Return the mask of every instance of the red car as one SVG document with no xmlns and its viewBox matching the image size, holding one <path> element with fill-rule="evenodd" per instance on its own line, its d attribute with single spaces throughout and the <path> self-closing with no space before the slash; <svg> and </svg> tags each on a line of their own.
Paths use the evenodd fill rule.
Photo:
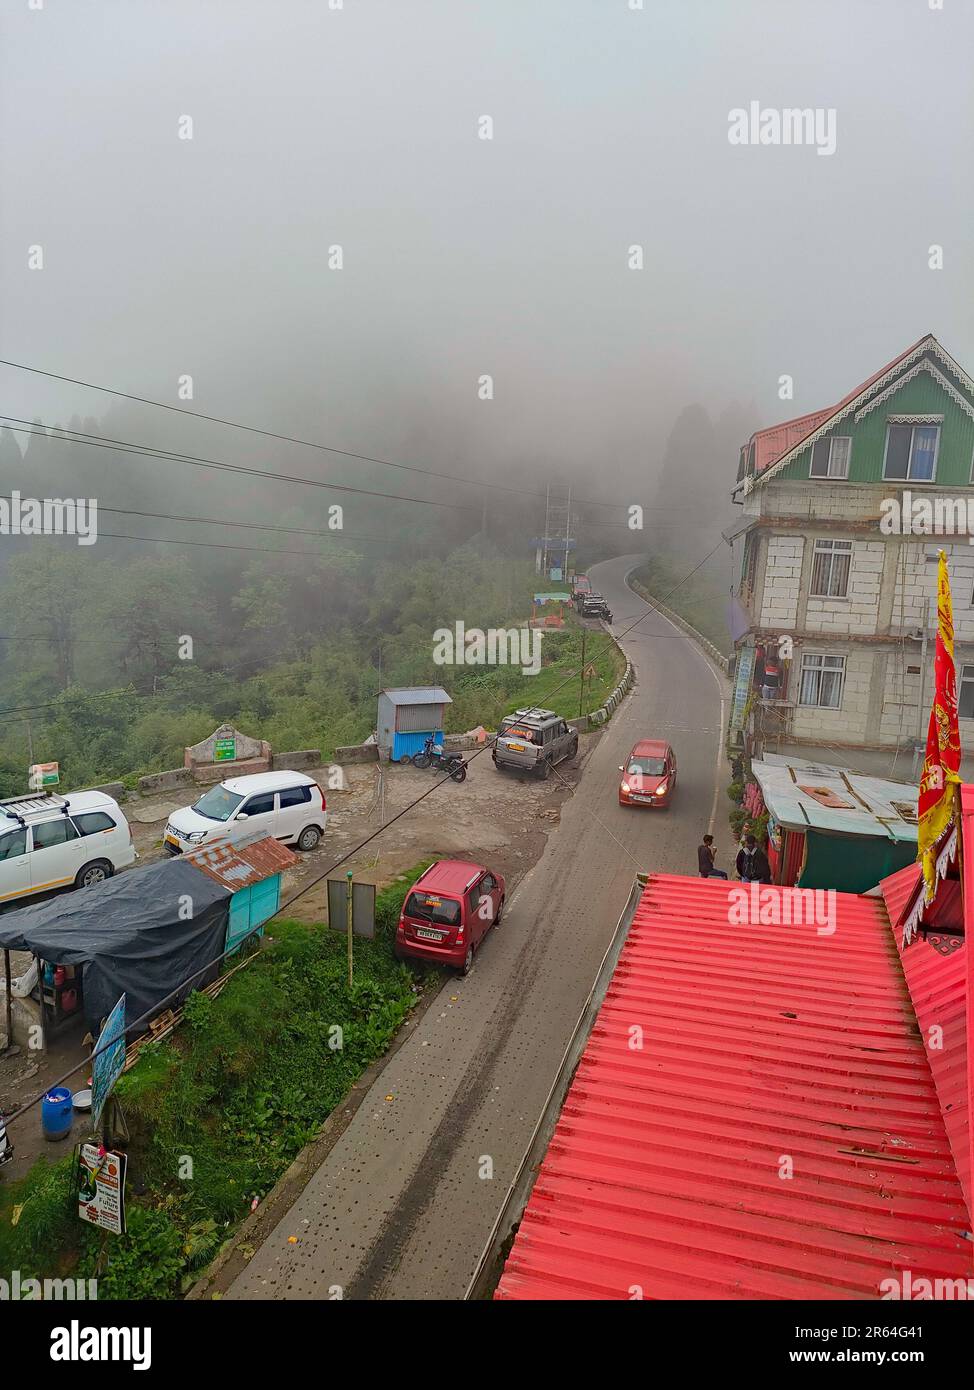
<svg viewBox="0 0 974 1390">
<path fill-rule="evenodd" d="M 474 957 L 490 927 L 500 922 L 505 902 L 505 882 L 502 876 L 472 862 L 457 860 L 441 860 L 430 866 L 418 879 L 406 897 L 397 927 L 394 949 L 397 958 L 439 963 L 457 968 L 465 975 L 469 973 Z"/>
<path fill-rule="evenodd" d="M 670 744 L 662 740 L 644 739 L 635 744 L 625 764 L 618 769 L 623 773 L 619 790 L 619 804 L 626 806 L 646 806 L 669 807 L 677 777 L 676 757 Z"/>
</svg>

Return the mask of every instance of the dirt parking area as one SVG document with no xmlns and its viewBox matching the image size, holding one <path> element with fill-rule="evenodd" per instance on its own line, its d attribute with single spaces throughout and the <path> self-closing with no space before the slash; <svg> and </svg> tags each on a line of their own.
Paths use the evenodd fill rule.
<svg viewBox="0 0 974 1390">
<path fill-rule="evenodd" d="M 342 878 L 350 868 L 359 881 L 374 882 L 380 889 L 424 857 L 462 857 L 485 863 L 501 872 L 512 886 L 540 857 L 546 836 L 559 823 L 560 811 L 599 735 L 583 736 L 578 759 L 563 762 L 548 781 L 495 769 L 489 751 L 469 755 L 468 779 L 459 785 L 433 771 L 387 764 L 350 765 L 344 769 L 345 790 L 327 789 L 328 768 L 309 771 L 325 789 L 328 811 L 327 833 L 315 852 L 300 855 L 301 865 L 284 873 L 284 899 L 292 898 L 343 859 L 334 876 Z M 125 808 L 142 863 L 163 857 L 162 834 L 168 814 L 187 802 L 169 797 L 127 802 Z M 286 914 L 297 921 L 318 922 L 326 919 L 326 885 L 323 879 L 298 898 Z M 430 793 L 414 809 L 378 833 L 380 829 L 426 792 Z M 356 846 L 374 836 L 371 841 L 345 859 Z"/>
<path fill-rule="evenodd" d="M 328 768 L 310 771 L 325 789 L 329 816 L 326 835 L 315 851 L 300 855 L 300 865 L 284 873 L 284 900 L 295 899 L 286 917 L 311 924 L 327 920 L 325 876 L 334 865 L 337 878 L 351 869 L 357 879 L 384 887 L 423 858 L 462 857 L 488 864 L 506 877 L 509 892 L 541 856 L 547 836 L 560 822 L 561 810 L 600 734 L 582 736 L 578 759 L 563 762 L 548 781 L 494 768 L 489 751 L 469 755 L 468 779 L 459 785 L 431 770 L 372 763 L 345 767 L 345 790 L 327 789 Z M 84 1027 L 82 1018 L 56 1037 L 47 1053 L 0 1055 L 0 1113 L 10 1113 L 86 1055 L 81 1043 Z M 162 837 L 168 815 L 191 798 L 171 796 L 131 799 L 123 805 L 143 865 L 164 857 Z M 68 1146 L 43 1142 L 39 1113 L 35 1112 L 14 1127 L 15 1159 L 3 1172 L 10 1181 L 22 1176 L 39 1154 L 56 1157 Z M 16 953 L 13 974 L 25 968 L 29 958 Z M 425 791 L 430 793 L 407 815 L 399 815 Z M 73 1090 L 86 1083 L 86 1070 L 71 1080 Z"/>
</svg>

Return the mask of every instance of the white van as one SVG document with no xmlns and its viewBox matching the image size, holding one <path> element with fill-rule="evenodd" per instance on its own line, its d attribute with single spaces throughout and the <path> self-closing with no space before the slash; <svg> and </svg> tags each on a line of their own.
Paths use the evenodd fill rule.
<svg viewBox="0 0 974 1390">
<path fill-rule="evenodd" d="M 63 887 L 85 887 L 104 881 L 117 871 L 130 865 L 138 858 L 127 821 L 116 801 L 100 791 L 81 791 L 64 795 L 38 793 L 0 800 L 0 904 Z"/>
<path fill-rule="evenodd" d="M 171 856 L 200 845 L 233 840 L 259 833 L 293 844 L 303 850 L 313 850 L 325 832 L 327 821 L 326 801 L 323 791 L 313 778 L 294 772 L 268 772 L 232 778 L 212 787 L 193 805 L 179 809 L 171 815 L 164 834 L 164 847 Z"/>
</svg>

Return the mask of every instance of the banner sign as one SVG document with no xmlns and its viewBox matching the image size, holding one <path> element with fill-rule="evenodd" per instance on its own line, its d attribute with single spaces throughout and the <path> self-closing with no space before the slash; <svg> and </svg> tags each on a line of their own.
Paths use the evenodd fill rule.
<svg viewBox="0 0 974 1390">
<path fill-rule="evenodd" d="M 125 1021 L 126 995 L 123 994 L 113 1009 L 107 1020 L 96 1045 L 96 1054 L 93 1059 L 91 1124 L 93 1129 L 97 1129 L 103 1108 L 124 1066 L 126 1050 L 125 1039 Z"/>
</svg>

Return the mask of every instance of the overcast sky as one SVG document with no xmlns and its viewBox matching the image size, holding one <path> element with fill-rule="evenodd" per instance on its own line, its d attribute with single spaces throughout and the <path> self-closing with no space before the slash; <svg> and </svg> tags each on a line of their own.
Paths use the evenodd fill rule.
<svg viewBox="0 0 974 1390">
<path fill-rule="evenodd" d="M 193 375 L 196 408 L 398 459 L 466 470 L 534 467 L 618 473 L 654 469 L 679 408 L 698 400 L 715 414 L 733 400 L 753 405 L 761 425 L 828 404 L 928 330 L 974 372 L 973 4 L 948 0 L 764 0 L 628 0 L 346 0 L 334 11 L 327 0 L 42 0 L 0 1 L 0 180 L 0 356 L 175 402 L 179 375 Z M 835 108 L 835 153 L 820 156 L 814 146 L 732 146 L 727 113 L 755 101 L 763 108 Z M 54 419 L 101 412 L 106 398 L 0 369 L 5 413 Z M 176 421 L 179 439 L 214 447 L 220 432 Z M 778 400 L 780 374 L 794 375 L 794 402 Z M 928 247 L 943 245 L 944 270 L 928 269 Z M 477 399 L 480 375 L 493 376 L 494 400 Z M 328 246 L 342 246 L 344 269 L 328 269 Z M 43 247 L 43 270 L 28 270 L 28 247 Z M 644 270 L 628 268 L 631 245 L 644 247 Z M 483 115 L 493 119 L 493 140 L 477 138 Z M 192 139 L 179 139 L 181 117 L 192 117 Z"/>
</svg>

